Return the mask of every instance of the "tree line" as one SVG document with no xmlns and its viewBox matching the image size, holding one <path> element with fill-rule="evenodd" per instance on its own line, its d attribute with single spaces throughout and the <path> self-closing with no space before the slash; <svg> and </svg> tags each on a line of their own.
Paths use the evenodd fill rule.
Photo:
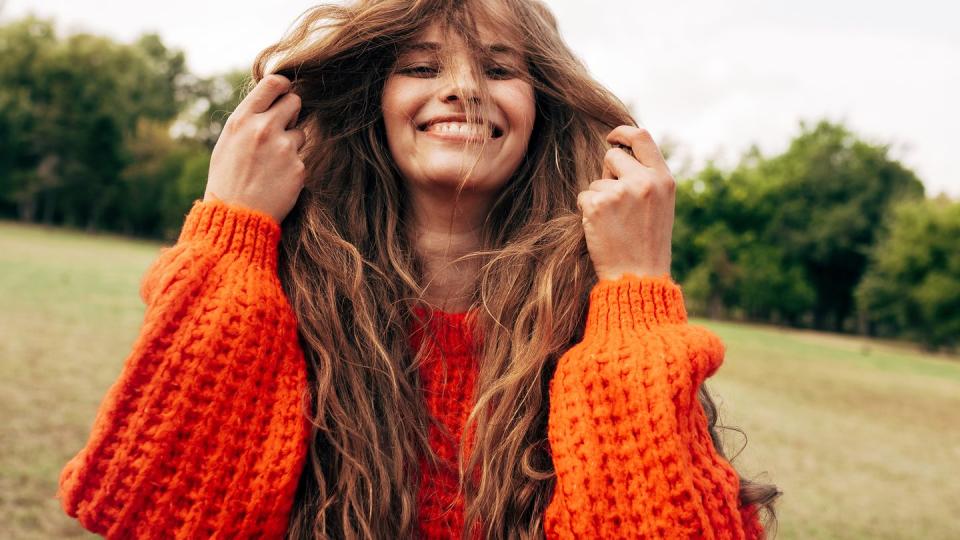
<svg viewBox="0 0 960 540">
<path fill-rule="evenodd" d="M 754 147 L 743 155 L 738 165 L 728 172 L 709 164 L 678 185 L 674 242 L 674 272 L 682 281 L 692 312 L 715 318 L 728 318 L 886 337 L 905 337 L 924 343 L 929 349 L 955 349 L 960 331 L 960 203 L 945 198 L 929 199 L 915 173 L 890 157 L 889 145 L 866 142 L 841 124 L 821 120 L 812 125 L 801 122 L 800 131 L 781 154 L 765 157 Z"/>
<path fill-rule="evenodd" d="M 672 275 L 683 288 L 690 314 L 915 340 L 932 349 L 956 350 L 960 329 L 960 203 L 945 198 L 927 199 L 918 175 L 890 156 L 890 146 L 866 141 L 838 122 L 803 123 L 785 151 L 767 157 L 754 147 L 744 153 L 737 165 L 728 171 L 711 163 L 678 179 Z M 52 21 L 30 16 L 0 26 L 0 218 L 174 240 L 193 201 L 202 197 L 211 152 L 228 114 L 239 102 L 248 73 L 235 71 L 204 78 L 188 72 L 184 52 L 168 48 L 157 34 L 145 34 L 130 44 L 87 33 L 59 36 Z"/>
<path fill-rule="evenodd" d="M 202 197 L 210 153 L 228 114 L 239 100 L 245 74 L 238 71 L 204 79 L 187 72 L 184 52 L 168 49 L 157 34 L 145 34 L 129 45 L 91 34 L 57 35 L 52 21 L 31 17 L 0 25 L 0 215 L 24 221 L 68 226 L 93 231 L 113 231 L 144 237 L 174 239 L 192 200 Z"/>
</svg>

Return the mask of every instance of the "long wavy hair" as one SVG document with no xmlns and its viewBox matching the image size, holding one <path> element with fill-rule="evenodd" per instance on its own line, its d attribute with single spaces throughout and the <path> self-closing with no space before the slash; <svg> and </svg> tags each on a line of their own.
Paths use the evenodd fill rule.
<svg viewBox="0 0 960 540">
<path fill-rule="evenodd" d="M 414 307 L 424 305 L 424 263 L 411 246 L 409 201 L 401 175 L 388 149 L 380 104 L 385 81 L 394 68 L 399 49 L 435 21 L 483 54 L 477 28 L 479 17 L 517 37 L 535 92 L 537 118 L 524 160 L 497 195 L 483 224 L 481 248 L 456 260 L 473 259 L 480 271 L 471 298 L 469 322 L 476 328 L 479 371 L 475 384 L 474 403 L 459 443 L 460 494 L 465 502 L 463 538 L 543 538 L 543 515 L 553 493 L 555 477 L 547 440 L 548 386 L 559 357 L 583 336 L 589 293 L 597 281 L 588 252 L 576 199 L 601 170 L 607 132 L 619 124 L 636 125 L 624 103 L 595 81 L 562 40 L 555 17 L 538 0 L 363 0 L 346 5 L 322 5 L 306 10 L 281 40 L 261 51 L 254 64 L 251 86 L 272 71 L 289 77 L 303 102 L 297 124 L 309 134 L 302 154 L 309 174 L 305 189 L 283 224 L 280 254 L 280 280 L 297 316 L 310 382 L 303 409 L 313 424 L 311 443 L 290 520 L 288 538 L 408 538 L 416 535 L 419 466 L 442 467 L 429 442 L 430 418 L 422 395 L 418 371 L 429 350 L 410 351 L 410 324 L 419 320 Z M 740 478 L 740 504 L 764 507 L 767 522 L 775 521 L 772 502 L 780 494 L 776 487 Z M 705 386 L 698 393 L 715 447 L 722 452 L 716 408 Z M 482 109 L 468 114 L 485 122 Z"/>
</svg>

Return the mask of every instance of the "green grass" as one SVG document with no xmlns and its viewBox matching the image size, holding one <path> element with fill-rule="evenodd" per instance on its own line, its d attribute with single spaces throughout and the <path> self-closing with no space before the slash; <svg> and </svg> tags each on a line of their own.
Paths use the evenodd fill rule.
<svg viewBox="0 0 960 540">
<path fill-rule="evenodd" d="M 776 483 L 785 493 L 778 507 L 782 538 L 960 538 L 960 485 L 957 481 L 960 459 L 960 362 L 862 338 L 705 321 L 695 321 L 713 329 L 728 346 L 724 366 L 707 385 L 722 397 L 721 417 L 726 424 L 743 428 L 750 442 L 734 463 L 744 475 Z M 739 434 L 730 431 L 726 440 L 733 453 L 744 444 Z"/>
<path fill-rule="evenodd" d="M 743 475 L 776 484 L 785 493 L 778 504 L 779 538 L 959 538 L 960 526 L 960 360 L 933 356 L 905 347 L 858 338 L 775 328 L 695 320 L 719 333 L 727 347 L 726 362 L 708 384 L 720 408 L 723 423 L 744 429 L 750 442 L 733 462 Z M 142 322 L 143 306 L 137 294 L 141 276 L 158 252 L 160 244 L 0 223 L 0 364 L 5 375 L 0 380 L 0 412 L 5 420 L 0 445 L 0 522 L 6 538 L 74 538 L 91 537 L 62 512 L 54 496 L 60 467 L 86 442 L 96 409 L 106 390 L 118 374 Z M 729 455 L 735 453 L 745 442 L 737 432 L 727 431 L 724 436 Z"/>
<path fill-rule="evenodd" d="M 139 279 L 158 252 L 160 245 L 122 239 L 0 223 L 0 362 L 5 376 L 0 380 L 0 413 L 5 420 L 0 446 L 0 522 L 7 538 L 70 538 L 91 537 L 61 510 L 54 496 L 60 468 L 84 445 L 93 421 L 93 415 L 107 389 L 118 374 L 142 322 L 143 305 L 138 296 Z"/>
</svg>

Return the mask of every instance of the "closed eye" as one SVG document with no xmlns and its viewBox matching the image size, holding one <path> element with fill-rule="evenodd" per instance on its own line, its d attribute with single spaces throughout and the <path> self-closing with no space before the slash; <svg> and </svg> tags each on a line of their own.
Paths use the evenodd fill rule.
<svg viewBox="0 0 960 540">
<path fill-rule="evenodd" d="M 499 80 L 513 78 L 515 73 L 510 69 L 505 67 L 499 66 L 494 66 L 486 70 L 488 77 Z"/>
<path fill-rule="evenodd" d="M 418 65 L 416 66 L 409 66 L 399 69 L 398 72 L 402 74 L 422 78 L 429 78 L 437 76 L 439 70 L 433 66 L 425 65 Z"/>
<path fill-rule="evenodd" d="M 437 67 L 429 65 L 412 65 L 397 70 L 398 73 L 414 77 L 423 78 L 432 78 L 438 76 L 440 71 Z M 494 66 L 486 69 L 486 76 L 495 80 L 503 80 L 513 78 L 515 74 L 512 69 L 501 66 Z"/>
</svg>

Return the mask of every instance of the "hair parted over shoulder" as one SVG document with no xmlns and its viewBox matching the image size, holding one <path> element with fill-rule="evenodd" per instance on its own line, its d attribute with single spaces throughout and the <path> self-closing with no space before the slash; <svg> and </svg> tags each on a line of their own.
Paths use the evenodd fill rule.
<svg viewBox="0 0 960 540">
<path fill-rule="evenodd" d="M 559 357 L 583 336 L 589 293 L 596 281 L 577 208 L 577 196 L 601 171 L 607 132 L 621 124 L 636 125 L 624 104 L 595 80 L 562 40 L 553 14 L 537 0 L 362 0 L 346 4 L 320 5 L 305 11 L 283 39 L 260 52 L 254 64 L 252 84 L 271 72 L 289 77 L 303 102 L 297 124 L 308 134 L 303 153 L 308 178 L 296 206 L 284 221 L 280 250 L 280 280 L 297 316 L 310 382 L 304 408 L 313 425 L 311 443 L 287 534 L 291 538 L 408 538 L 416 535 L 419 456 L 431 467 L 443 466 L 428 442 L 430 419 L 421 395 L 418 369 L 429 351 L 409 351 L 409 329 L 415 305 L 423 303 L 423 266 L 408 238 L 409 207 L 403 181 L 389 152 L 380 107 L 383 87 L 402 47 L 435 21 L 464 40 L 477 54 L 477 66 L 485 53 L 476 28 L 481 19 L 504 33 L 526 61 L 535 94 L 537 116 L 525 159 L 497 196 L 483 226 L 480 250 L 457 259 L 476 259 L 481 267 L 471 301 L 480 342 L 474 405 L 460 442 L 459 469 L 465 505 L 463 538 L 543 538 L 543 514 L 553 495 L 555 476 L 547 441 L 548 385 Z M 767 522 L 772 521 L 776 487 L 741 478 L 740 501 L 765 507 Z M 715 447 L 722 453 L 716 407 L 704 386 L 699 392 Z M 468 102 L 468 116 L 486 123 L 482 110 Z"/>
</svg>

